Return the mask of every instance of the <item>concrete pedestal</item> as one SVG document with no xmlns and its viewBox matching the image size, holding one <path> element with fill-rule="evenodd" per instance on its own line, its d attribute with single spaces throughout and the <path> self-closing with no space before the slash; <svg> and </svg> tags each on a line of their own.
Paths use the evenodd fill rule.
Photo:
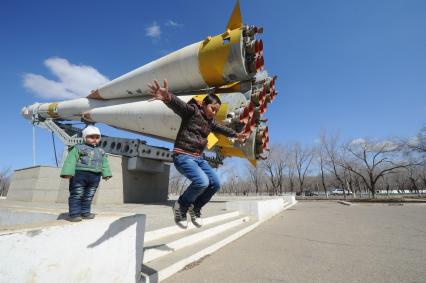
<svg viewBox="0 0 426 283">
<path fill-rule="evenodd" d="M 139 282 L 143 260 L 144 240 L 146 216 L 142 214 L 134 214 L 132 215 L 122 215 L 100 216 L 93 220 L 74 223 L 59 221 L 49 222 L 30 226 L 13 227 L 4 231 L 0 231 L 0 249 L 4 258 L 0 265 L 0 282 L 85 282 Z"/>
<path fill-rule="evenodd" d="M 109 155 L 109 162 L 113 177 L 107 181 L 102 180 L 93 200 L 93 204 L 146 203 L 167 201 L 170 166 L 161 161 L 139 158 L 129 158 L 121 156 Z M 42 166 L 37 166 L 16 170 L 13 174 L 9 191 L 7 197 L 8 200 L 43 202 L 52 202 L 67 203 L 69 194 L 68 188 L 69 180 L 59 178 L 61 168 Z"/>
</svg>

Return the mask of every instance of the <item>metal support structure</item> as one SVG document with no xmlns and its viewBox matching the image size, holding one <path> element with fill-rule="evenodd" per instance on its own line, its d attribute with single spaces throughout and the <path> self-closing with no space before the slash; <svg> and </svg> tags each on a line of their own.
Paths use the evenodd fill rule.
<svg viewBox="0 0 426 283">
<path fill-rule="evenodd" d="M 167 148 L 147 145 L 145 141 L 137 139 L 132 139 L 113 137 L 103 135 L 99 146 L 107 152 L 111 154 L 129 157 L 137 157 L 146 158 L 159 161 L 168 162 L 173 162 L 173 153 Z M 82 134 L 82 130 L 69 124 L 61 123 L 52 119 L 47 118 L 33 117 L 33 124 L 46 129 L 57 135 L 66 146 L 71 146 L 83 142 Z M 214 155 L 204 155 L 204 158 L 215 168 L 223 164 L 224 157 L 215 152 Z"/>
<path fill-rule="evenodd" d="M 103 135 L 99 146 L 107 152 L 111 154 L 132 157 L 140 157 L 163 161 L 168 162 L 172 162 L 172 152 L 166 148 L 147 145 L 146 142 L 138 139 L 130 139 L 107 136 Z M 71 146 L 83 142 L 81 135 L 82 130 L 69 124 L 63 124 L 53 120 L 54 119 L 46 119 L 42 120 L 34 120 L 35 125 L 48 129 L 58 136 L 66 146 Z"/>
</svg>

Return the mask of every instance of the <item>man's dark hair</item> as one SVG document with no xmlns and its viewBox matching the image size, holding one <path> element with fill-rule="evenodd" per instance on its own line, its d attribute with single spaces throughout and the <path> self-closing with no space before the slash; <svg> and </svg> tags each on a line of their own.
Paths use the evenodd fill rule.
<svg viewBox="0 0 426 283">
<path fill-rule="evenodd" d="M 220 105 L 221 105 L 221 101 L 219 97 L 215 94 L 208 94 L 203 100 L 203 104 L 207 105 L 212 104 L 216 104 L 216 103 Z"/>
</svg>

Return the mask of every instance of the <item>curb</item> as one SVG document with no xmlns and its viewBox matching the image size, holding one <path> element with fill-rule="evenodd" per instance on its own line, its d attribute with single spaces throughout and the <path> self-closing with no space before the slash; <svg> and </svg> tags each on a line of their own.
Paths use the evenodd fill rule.
<svg viewBox="0 0 426 283">
<path fill-rule="evenodd" d="M 349 206 L 354 205 L 352 203 L 345 201 L 337 201 L 338 203 Z"/>
</svg>

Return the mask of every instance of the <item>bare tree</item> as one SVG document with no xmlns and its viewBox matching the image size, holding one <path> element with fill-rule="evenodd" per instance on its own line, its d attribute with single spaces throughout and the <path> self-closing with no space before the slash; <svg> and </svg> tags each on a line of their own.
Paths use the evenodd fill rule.
<svg viewBox="0 0 426 283">
<path fill-rule="evenodd" d="M 174 166 L 172 166 L 170 175 L 169 184 L 169 193 L 175 194 L 178 195 L 182 194 L 189 184 L 189 180 L 184 176 L 177 171 Z"/>
<path fill-rule="evenodd" d="M 290 192 L 294 192 L 295 185 L 296 179 L 296 166 L 294 162 L 294 159 L 290 158 L 289 159 L 289 160 L 286 172 L 287 174 L 287 180 L 289 184 L 290 190 Z M 290 157 L 292 153 L 289 153 Z"/>
<path fill-rule="evenodd" d="M 11 170 L 10 166 L 6 168 L 3 168 L 0 172 L 0 196 L 6 196 L 8 192 L 10 184 Z"/>
<path fill-rule="evenodd" d="M 313 150 L 307 147 L 302 147 L 300 144 L 296 143 L 292 148 L 294 153 L 293 158 L 294 156 L 294 162 L 296 166 L 298 181 L 299 186 L 299 190 L 302 194 L 303 189 L 303 185 L 305 180 L 305 178 L 314 156 L 312 151 Z"/>
<path fill-rule="evenodd" d="M 386 174 L 390 174 L 397 169 L 406 167 L 410 164 L 401 161 L 397 162 L 391 158 L 391 154 L 397 153 L 399 151 L 399 147 L 394 143 L 390 142 L 374 143 L 363 140 L 356 140 L 345 145 L 345 149 L 352 158 L 351 162 L 345 162 L 339 161 L 339 165 L 359 176 L 374 198 L 376 193 L 376 185 L 379 179 Z M 357 168 L 351 164 L 358 164 Z"/>
<path fill-rule="evenodd" d="M 352 187 L 354 195 L 357 193 L 359 194 L 359 197 L 362 197 L 363 190 L 362 189 L 361 183 L 362 181 L 358 175 L 354 174 L 352 174 L 351 177 L 353 181 L 353 187 Z"/>
<path fill-rule="evenodd" d="M 425 157 L 419 162 L 420 172 L 420 176 L 422 189 L 423 191 L 426 190 L 426 157 Z"/>
<path fill-rule="evenodd" d="M 269 187 L 266 183 L 268 190 L 268 194 L 278 194 L 278 189 L 280 194 L 284 193 L 283 192 L 284 176 L 284 171 L 287 166 L 287 155 L 288 151 L 282 146 L 277 144 L 272 146 L 268 154 L 268 158 L 262 162 L 262 166 L 264 170 L 265 170 L 271 185 L 271 191 L 269 191 Z"/>
<path fill-rule="evenodd" d="M 339 139 L 338 134 L 327 136 L 326 132 L 320 132 L 320 145 L 326 156 L 325 163 L 326 166 L 324 167 L 327 171 L 333 175 L 338 186 L 344 189 L 346 188 L 347 184 L 342 174 L 341 168 L 339 165 L 341 158 L 342 160 L 341 154 L 339 151 L 339 146 L 338 141 Z M 343 190 L 345 199 L 346 197 L 346 190 Z"/>
<path fill-rule="evenodd" d="M 262 187 L 262 183 L 264 174 L 265 173 L 263 168 L 258 164 L 255 166 L 249 163 L 247 163 L 246 168 L 248 176 L 255 189 L 255 194 L 258 195 L 261 191 Z"/>
<path fill-rule="evenodd" d="M 326 181 L 325 164 L 325 153 L 323 147 L 320 146 L 316 148 L 316 154 L 318 162 L 320 172 L 319 172 L 321 180 L 321 184 L 325 194 L 328 199 L 328 194 Z"/>
<path fill-rule="evenodd" d="M 406 140 L 405 143 L 409 148 L 415 151 L 423 153 L 426 153 L 426 124 L 419 132 L 416 137 L 416 138 L 410 140 Z"/>
<path fill-rule="evenodd" d="M 408 179 L 411 185 L 412 190 L 414 190 L 417 194 L 419 197 L 420 195 L 419 185 L 418 184 L 421 179 L 419 164 L 410 164 L 409 166 L 405 167 L 407 174 Z"/>
<path fill-rule="evenodd" d="M 244 176 L 240 176 L 241 174 L 244 175 L 244 173 L 240 171 L 236 165 L 235 160 L 225 160 L 224 165 L 219 168 L 218 172 L 220 179 L 222 183 L 222 187 L 219 193 L 235 194 L 236 195 L 241 194 L 245 188 L 243 188 L 242 182 L 244 182 Z"/>
</svg>

